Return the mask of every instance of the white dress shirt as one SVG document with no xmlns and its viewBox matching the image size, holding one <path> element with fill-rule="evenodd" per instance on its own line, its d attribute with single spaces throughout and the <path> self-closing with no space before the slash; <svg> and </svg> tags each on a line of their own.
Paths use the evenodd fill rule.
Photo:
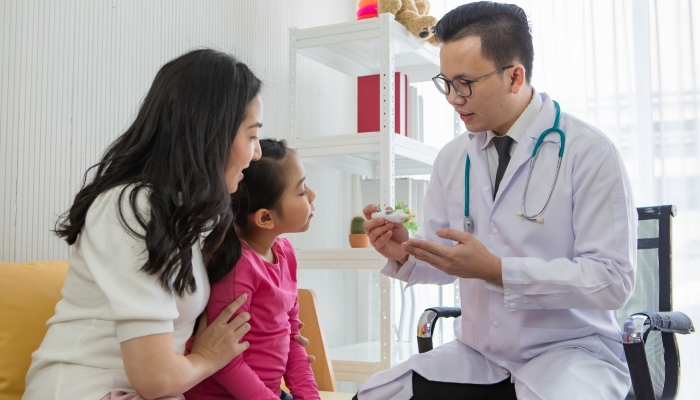
<svg viewBox="0 0 700 400">
<path fill-rule="evenodd" d="M 537 91 L 533 87 L 532 94 L 532 98 L 529 104 L 520 116 L 505 135 L 514 139 L 510 149 L 510 155 L 512 156 L 523 134 L 527 128 L 537 116 L 542 107 L 542 100 Z M 492 139 L 498 135 L 490 129 L 487 133 L 487 139 L 482 149 L 486 148 L 487 152 L 489 171 L 493 190 L 495 187 L 495 183 L 498 165 L 498 154 Z"/>
</svg>

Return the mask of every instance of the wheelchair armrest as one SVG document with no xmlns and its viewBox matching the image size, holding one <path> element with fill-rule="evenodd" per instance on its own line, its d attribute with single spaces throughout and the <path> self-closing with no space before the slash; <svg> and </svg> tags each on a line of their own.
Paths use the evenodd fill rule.
<svg viewBox="0 0 700 400">
<path fill-rule="evenodd" d="M 455 318 L 461 316 L 461 308 L 457 307 L 433 307 L 425 310 L 419 319 L 417 330 L 419 353 L 424 353 L 433 349 L 432 337 L 436 322 L 440 317 L 451 318 Z"/>
<path fill-rule="evenodd" d="M 623 345 L 629 368 L 636 400 L 652 400 L 656 399 L 646 355 L 645 344 L 649 333 L 654 330 L 667 333 L 689 334 L 694 332 L 692 321 L 682 312 L 640 312 L 632 315 L 625 323 L 623 329 Z M 665 374 L 680 374 L 680 368 L 679 360 L 674 349 L 668 349 L 665 342 L 664 347 L 667 356 L 672 359 L 665 359 Z M 672 340 L 672 347 L 675 347 L 675 340 Z"/>
<path fill-rule="evenodd" d="M 623 341 L 626 343 L 634 343 L 645 342 L 650 331 L 654 330 L 682 334 L 689 334 L 694 332 L 694 327 L 692 322 L 688 316 L 681 312 L 676 311 L 672 312 L 642 312 L 633 314 L 624 324 L 623 332 Z"/>
</svg>

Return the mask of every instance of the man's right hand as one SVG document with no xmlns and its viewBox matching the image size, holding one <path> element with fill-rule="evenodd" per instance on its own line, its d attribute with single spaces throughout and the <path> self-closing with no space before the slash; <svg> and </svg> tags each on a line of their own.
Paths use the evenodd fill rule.
<svg viewBox="0 0 700 400">
<path fill-rule="evenodd" d="M 366 220 L 364 224 L 364 228 L 369 238 L 370 242 L 376 250 L 378 252 L 388 259 L 397 261 L 403 265 L 408 259 L 408 255 L 400 245 L 409 239 L 408 231 L 403 224 L 395 224 L 384 220 L 384 218 L 371 219 L 371 214 L 377 211 L 378 205 L 371 204 L 362 209 Z M 391 209 L 390 206 L 385 209 Z"/>
</svg>

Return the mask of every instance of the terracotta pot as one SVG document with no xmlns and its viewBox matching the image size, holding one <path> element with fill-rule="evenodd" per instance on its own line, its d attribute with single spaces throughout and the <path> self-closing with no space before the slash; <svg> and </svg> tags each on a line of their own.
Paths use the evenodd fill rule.
<svg viewBox="0 0 700 400">
<path fill-rule="evenodd" d="M 351 247 L 354 248 L 365 248 L 369 247 L 370 243 L 369 242 L 369 237 L 365 234 L 349 234 L 349 242 Z"/>
</svg>

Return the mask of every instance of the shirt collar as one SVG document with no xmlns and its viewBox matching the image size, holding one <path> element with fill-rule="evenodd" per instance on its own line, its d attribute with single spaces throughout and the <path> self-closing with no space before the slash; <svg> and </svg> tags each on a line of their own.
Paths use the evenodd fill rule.
<svg viewBox="0 0 700 400">
<path fill-rule="evenodd" d="M 529 104 L 513 125 L 506 134 L 506 136 L 510 136 L 517 144 L 520 140 L 522 135 L 528 127 L 535 119 L 541 110 L 543 103 L 542 99 L 538 92 L 532 87 L 532 98 Z M 494 131 L 489 130 L 485 141 L 481 149 L 482 150 L 488 146 L 492 139 L 492 138 L 497 136 Z"/>
</svg>

